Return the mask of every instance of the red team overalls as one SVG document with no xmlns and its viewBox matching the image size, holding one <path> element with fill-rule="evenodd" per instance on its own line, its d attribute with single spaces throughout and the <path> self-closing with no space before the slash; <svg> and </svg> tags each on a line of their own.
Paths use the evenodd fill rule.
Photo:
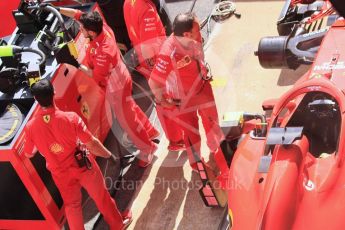
<svg viewBox="0 0 345 230">
<path fill-rule="evenodd" d="M 138 71 L 144 75 L 146 79 L 149 79 L 155 61 L 155 57 L 152 57 L 152 66 L 149 65 L 142 55 L 140 44 L 146 44 L 151 47 L 155 54 L 158 54 L 161 45 L 166 38 L 165 30 L 158 14 L 156 7 L 152 1 L 153 0 L 125 0 L 124 7 L 124 16 L 129 36 L 138 58 L 139 66 L 137 67 Z M 156 105 L 157 114 L 167 138 L 172 143 L 177 143 L 183 139 L 183 134 L 177 123 L 170 119 L 171 115 L 171 109 Z"/>
<path fill-rule="evenodd" d="M 120 56 L 120 52 L 116 44 L 115 37 L 110 27 L 105 23 L 103 23 L 103 31 L 93 40 L 89 42 L 86 52 L 86 65 L 93 70 L 93 77 L 96 83 L 107 92 L 107 99 L 112 106 L 117 120 L 122 128 L 141 152 L 141 154 L 151 154 L 156 148 L 155 144 L 151 141 L 151 137 L 155 135 L 158 131 L 154 128 L 145 114 L 135 102 L 132 96 L 132 80 L 128 71 Z M 82 13 L 80 10 L 75 16 L 75 19 L 79 19 Z"/>
<path fill-rule="evenodd" d="M 26 130 L 26 140 L 24 152 L 28 154 L 32 153 L 33 147 L 36 146 L 40 153 L 45 157 L 47 169 L 51 172 L 53 179 L 59 190 L 65 205 L 65 213 L 71 230 L 79 230 L 84 229 L 84 225 L 82 213 L 82 197 L 80 189 L 83 187 L 94 201 L 100 211 L 112 230 L 117 230 L 122 229 L 123 225 L 122 217 L 118 210 L 114 201 L 110 196 L 105 186 L 103 176 L 96 162 L 92 156 L 89 157 L 92 167 L 89 171 L 86 167 L 80 168 L 75 160 L 74 155 L 78 140 L 84 143 L 91 141 L 92 135 L 88 130 L 81 118 L 75 112 L 64 112 L 54 107 L 46 109 L 40 108 L 38 114 L 27 123 Z"/>
<path fill-rule="evenodd" d="M 203 80 L 202 76 L 207 75 L 207 70 L 204 63 L 204 55 L 201 47 L 191 46 L 187 48 L 183 47 L 173 34 L 164 43 L 159 54 L 153 71 L 151 77 L 163 87 L 166 87 L 166 94 L 170 99 L 181 100 L 181 104 L 178 110 L 175 114 L 174 119 L 184 129 L 184 138 L 190 163 L 193 167 L 195 160 L 191 148 L 192 145 L 196 153 L 200 158 L 200 138 L 198 120 L 198 114 L 201 118 L 206 134 L 207 140 L 207 144 L 211 152 L 215 153 L 221 151 L 220 144 L 224 137 L 219 125 L 217 110 L 213 93 L 209 80 Z"/>
</svg>

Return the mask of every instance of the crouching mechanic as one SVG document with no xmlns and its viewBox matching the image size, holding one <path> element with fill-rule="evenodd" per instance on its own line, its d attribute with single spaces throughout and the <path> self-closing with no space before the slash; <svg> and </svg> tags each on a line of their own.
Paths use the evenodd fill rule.
<svg viewBox="0 0 345 230">
<path fill-rule="evenodd" d="M 82 199 L 80 188 L 83 187 L 94 201 L 105 220 L 113 230 L 125 229 L 131 221 L 131 215 L 129 211 L 126 217 L 122 217 L 114 201 L 110 196 L 105 186 L 103 176 L 93 156 L 87 157 L 92 167 L 79 166 L 75 156 L 76 149 L 79 141 L 85 144 L 92 154 L 106 158 L 110 158 L 111 154 L 103 145 L 99 140 L 92 135 L 80 117 L 75 112 L 63 112 L 56 107 L 54 101 L 54 88 L 49 80 L 44 79 L 39 81 L 32 86 L 32 93 L 35 99 L 40 105 L 38 113 L 28 122 L 25 132 L 25 143 L 24 152 L 27 157 L 32 157 L 36 154 L 36 149 L 45 157 L 47 169 L 51 172 L 54 181 L 61 194 L 65 207 L 65 213 L 70 229 L 75 230 L 84 229 L 81 203 Z"/>
<path fill-rule="evenodd" d="M 145 167 L 151 163 L 154 153 L 157 149 L 156 144 L 152 141 L 160 134 L 152 125 L 146 115 L 135 102 L 132 96 L 132 80 L 127 68 L 121 59 L 120 52 L 116 44 L 115 36 L 109 26 L 103 22 L 102 18 L 97 11 L 87 13 L 79 10 L 68 8 L 59 8 L 61 14 L 78 20 L 80 24 L 80 30 L 84 37 L 89 39 L 90 41 L 86 49 L 86 65 L 80 64 L 76 61 L 71 64 L 78 68 L 95 81 L 102 89 L 106 90 L 108 102 L 111 103 L 115 115 L 120 125 L 140 151 L 138 166 Z"/>
<path fill-rule="evenodd" d="M 190 163 L 193 169 L 196 169 L 195 154 L 201 159 L 200 149 L 201 149 L 198 119 L 198 114 L 201 118 L 205 131 L 207 140 L 207 144 L 211 152 L 211 160 L 214 154 L 215 156 L 214 160 L 221 159 L 216 157 L 223 154 L 219 144 L 224 138 L 222 131 L 219 125 L 217 109 L 207 70 L 204 60 L 204 55 L 202 47 L 202 40 L 199 23 L 195 15 L 191 13 L 178 14 L 173 23 L 173 33 L 163 44 L 151 75 L 152 84 L 156 88 L 156 92 L 155 96 L 158 101 L 174 104 L 173 101 L 181 101 L 179 108 L 179 114 L 174 118 L 184 130 L 184 138 Z M 175 84 L 167 84 L 167 78 L 174 78 Z M 227 168 L 217 169 L 226 172 Z M 218 165 L 224 165 L 217 161 Z"/>
</svg>

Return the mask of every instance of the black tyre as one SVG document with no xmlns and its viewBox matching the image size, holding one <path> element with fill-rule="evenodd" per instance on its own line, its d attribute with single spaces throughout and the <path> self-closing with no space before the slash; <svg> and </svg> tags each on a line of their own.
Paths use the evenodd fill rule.
<svg viewBox="0 0 345 230">
<path fill-rule="evenodd" d="M 231 229 L 232 225 L 231 224 L 230 218 L 228 214 L 228 209 L 227 205 L 224 209 L 224 212 L 223 212 L 221 221 L 218 227 L 218 230 L 227 230 Z"/>
</svg>

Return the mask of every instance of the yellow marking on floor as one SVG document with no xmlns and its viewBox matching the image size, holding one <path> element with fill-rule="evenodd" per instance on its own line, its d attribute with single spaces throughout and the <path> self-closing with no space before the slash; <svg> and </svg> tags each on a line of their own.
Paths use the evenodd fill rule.
<svg viewBox="0 0 345 230">
<path fill-rule="evenodd" d="M 211 80 L 211 85 L 213 88 L 220 87 L 225 87 L 227 83 L 228 79 L 226 78 L 213 78 L 212 82 Z"/>
</svg>

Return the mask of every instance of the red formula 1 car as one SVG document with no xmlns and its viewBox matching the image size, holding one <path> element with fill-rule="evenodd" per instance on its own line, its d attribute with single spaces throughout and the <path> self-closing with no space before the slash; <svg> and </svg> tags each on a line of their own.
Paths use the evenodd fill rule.
<svg viewBox="0 0 345 230">
<path fill-rule="evenodd" d="M 343 141 L 345 133 L 345 82 L 344 78 L 345 68 L 345 20 L 340 17 L 326 30 L 315 34 L 324 33 L 322 41 L 315 54 L 311 68 L 295 85 L 271 106 L 272 110 L 271 115 L 263 119 L 267 126 L 262 124 L 255 126 L 241 138 L 234 155 L 230 167 L 227 187 L 228 195 L 228 223 L 223 222 L 220 229 L 343 229 L 345 225 L 343 214 L 345 210 L 344 198 L 345 194 L 345 145 Z M 309 51 L 305 50 L 294 54 L 302 60 Z M 345 8 L 343 7 L 337 11 L 343 15 Z M 340 1 L 335 1 L 334 6 L 340 7 Z M 246 128 L 253 120 L 243 123 Z M 313 34 L 305 34 L 310 38 Z"/>
<path fill-rule="evenodd" d="M 280 36 L 284 36 L 288 35 L 292 32 L 295 25 L 301 23 L 301 22 L 308 23 L 308 26 L 305 28 L 310 31 L 311 30 L 319 29 L 326 20 L 329 25 L 329 21 L 324 18 L 324 17 L 333 13 L 332 6 L 328 0 L 287 0 L 283 8 L 277 21 L 277 29 Z M 311 23 L 318 19 L 323 19 L 315 23 Z"/>
<path fill-rule="evenodd" d="M 277 23 L 277 29 L 280 36 L 273 36 L 262 38 L 259 44 L 258 50 L 256 54 L 258 56 L 260 64 L 265 68 L 283 68 L 296 69 L 302 64 L 312 64 L 317 53 L 322 40 L 329 26 L 332 25 L 338 16 L 328 0 L 322 1 L 309 1 L 287 0 Z"/>
</svg>

